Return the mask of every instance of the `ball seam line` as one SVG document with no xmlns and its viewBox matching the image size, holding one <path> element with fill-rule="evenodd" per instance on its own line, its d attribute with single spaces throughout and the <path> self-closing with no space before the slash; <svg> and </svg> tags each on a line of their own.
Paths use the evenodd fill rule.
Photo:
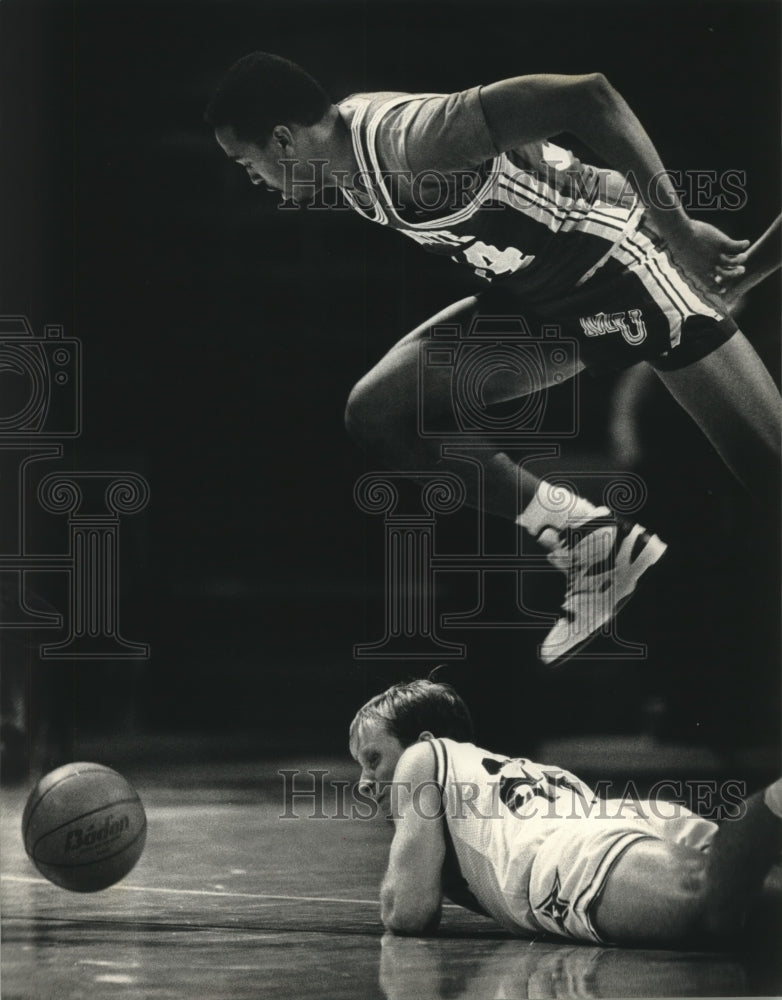
<svg viewBox="0 0 782 1000">
<path fill-rule="evenodd" d="M 26 847 L 27 835 L 33 817 L 38 808 L 50 793 L 64 782 L 71 780 L 76 777 L 86 773 L 102 773 L 108 770 L 111 770 L 102 765 L 91 765 L 84 771 L 80 771 L 65 775 L 44 792 L 39 798 L 31 810 L 23 830 L 23 837 Z"/>
</svg>

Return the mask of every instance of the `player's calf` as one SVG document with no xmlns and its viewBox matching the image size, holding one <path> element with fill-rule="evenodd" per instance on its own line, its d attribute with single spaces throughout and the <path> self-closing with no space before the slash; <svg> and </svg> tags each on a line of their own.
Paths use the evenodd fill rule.
<svg viewBox="0 0 782 1000">
<path fill-rule="evenodd" d="M 770 871 L 779 860 L 782 849 L 782 779 L 779 779 L 762 792 L 757 793 L 746 800 L 741 817 L 722 822 L 707 856 L 707 878 L 708 904 L 705 920 L 707 931 L 717 941 L 732 937 L 743 930 L 752 911 L 758 902 Z"/>
</svg>

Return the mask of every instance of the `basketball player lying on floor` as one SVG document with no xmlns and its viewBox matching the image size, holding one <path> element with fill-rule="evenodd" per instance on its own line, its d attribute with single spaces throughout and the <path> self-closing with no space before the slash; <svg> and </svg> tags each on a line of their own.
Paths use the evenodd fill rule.
<svg viewBox="0 0 782 1000">
<path fill-rule="evenodd" d="M 486 442 L 460 430 L 458 456 L 443 454 L 439 438 L 419 434 L 419 392 L 425 392 L 427 419 L 451 434 L 460 427 L 454 408 L 454 363 L 428 366 L 425 386 L 419 384 L 421 350 L 437 326 L 447 326 L 466 339 L 475 320 L 524 315 L 532 326 L 557 326 L 580 350 L 541 371 L 537 343 L 484 344 L 480 372 L 472 360 L 477 407 L 512 401 L 576 374 L 585 367 L 619 369 L 644 360 L 701 428 L 733 472 L 759 499 L 774 508 L 779 462 L 780 399 L 773 380 L 716 293 L 722 284 L 742 277 L 748 242 L 730 239 L 715 227 L 689 218 L 655 149 L 632 110 L 601 74 L 521 76 L 451 94 L 365 93 L 333 103 L 318 83 L 300 67 L 280 57 L 256 51 L 230 68 L 205 113 L 224 154 L 244 168 L 253 184 L 264 185 L 301 204 L 317 202 L 326 188 L 338 189 L 349 206 L 369 220 L 388 227 L 464 267 L 482 286 L 480 293 L 451 305 L 403 338 L 352 390 L 345 415 L 350 433 L 391 467 L 423 472 L 450 469 L 461 477 L 471 457 L 483 467 L 484 493 L 468 482 L 472 501 L 514 521 L 537 540 L 569 581 L 561 615 L 539 649 L 542 661 L 553 664 L 570 655 L 601 629 L 666 550 L 661 539 L 559 486 L 555 490 L 502 452 L 486 453 Z M 613 169 L 597 170 L 547 140 L 561 132 L 573 133 Z"/>
<path fill-rule="evenodd" d="M 475 747 L 469 710 L 450 685 L 421 680 L 391 687 L 361 708 L 350 727 L 350 751 L 361 767 L 360 786 L 396 824 L 381 895 L 381 920 L 390 932 L 413 935 L 432 933 L 439 924 L 443 896 L 493 918 L 513 933 L 529 937 L 544 932 L 582 941 L 646 947 L 717 946 L 733 941 L 782 848 L 782 779 L 747 800 L 739 818 L 718 825 L 672 803 L 598 799 L 582 780 L 558 768 L 500 755 Z"/>
</svg>

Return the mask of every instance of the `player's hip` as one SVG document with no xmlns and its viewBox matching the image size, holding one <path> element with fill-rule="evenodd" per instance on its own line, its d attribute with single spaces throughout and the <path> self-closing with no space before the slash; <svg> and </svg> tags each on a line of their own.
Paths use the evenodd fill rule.
<svg viewBox="0 0 782 1000">
<path fill-rule="evenodd" d="M 603 943 L 594 921 L 594 909 L 613 868 L 628 849 L 639 840 L 663 840 L 702 852 L 708 848 L 717 829 L 716 824 L 701 818 L 676 803 L 660 803 L 652 801 L 600 800 L 593 815 L 580 820 L 566 821 L 541 844 L 531 869 L 529 881 L 529 901 L 532 914 L 543 930 L 582 940 Z"/>
<path fill-rule="evenodd" d="M 529 304 L 516 290 L 498 283 L 480 295 L 481 311 L 488 314 L 506 315 L 514 310 L 522 312 L 527 320 L 574 344 L 584 364 L 595 369 L 622 369 L 643 360 L 653 361 L 663 367 L 681 367 L 709 353 L 729 338 L 738 327 L 717 299 L 698 287 L 679 270 L 651 232 L 640 230 L 627 235 L 593 273 L 571 288 Z"/>
</svg>

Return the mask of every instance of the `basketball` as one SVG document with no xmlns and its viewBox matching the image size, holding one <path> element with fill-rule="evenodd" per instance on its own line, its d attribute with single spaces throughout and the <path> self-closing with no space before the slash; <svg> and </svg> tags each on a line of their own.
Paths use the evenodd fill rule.
<svg viewBox="0 0 782 1000">
<path fill-rule="evenodd" d="M 74 892 L 95 892 L 111 886 L 130 872 L 142 853 L 146 837 L 146 814 L 137 793 L 119 773 L 103 765 L 92 763 L 70 763 L 42 777 L 30 794 L 22 817 L 22 831 L 26 852 L 40 873 L 56 885 Z"/>
</svg>

